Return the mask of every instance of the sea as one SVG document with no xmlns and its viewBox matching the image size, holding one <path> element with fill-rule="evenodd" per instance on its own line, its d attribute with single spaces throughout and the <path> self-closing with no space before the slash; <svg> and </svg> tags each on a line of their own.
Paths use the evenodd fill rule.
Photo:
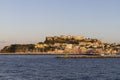
<svg viewBox="0 0 120 80">
<path fill-rule="evenodd" d="M 118 58 L 85 58 L 79 59 L 81 58 L 75 59 L 69 59 L 55 58 L 59 55 L 0 55 L 0 80 L 120 80 L 120 59 Z"/>
</svg>

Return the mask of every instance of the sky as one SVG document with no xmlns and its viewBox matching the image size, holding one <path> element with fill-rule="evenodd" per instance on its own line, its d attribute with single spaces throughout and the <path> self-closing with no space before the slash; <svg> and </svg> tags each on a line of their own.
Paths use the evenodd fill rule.
<svg viewBox="0 0 120 80">
<path fill-rule="evenodd" d="M 120 30 L 120 0 L 0 0 L 0 47 L 1 49 L 4 45 L 17 44 L 22 44 L 27 43 L 25 44 L 33 43 L 37 43 L 43 41 L 44 41 L 46 36 L 65 35 L 82 35 L 88 38 L 97 38 L 105 42 L 113 42 L 120 43 L 120 36 L 119 38 Z"/>
</svg>

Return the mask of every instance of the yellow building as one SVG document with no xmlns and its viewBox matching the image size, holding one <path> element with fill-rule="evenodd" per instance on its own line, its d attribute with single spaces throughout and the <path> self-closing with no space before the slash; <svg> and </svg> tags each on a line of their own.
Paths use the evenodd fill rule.
<svg viewBox="0 0 120 80">
<path fill-rule="evenodd" d="M 80 47 L 81 53 L 86 53 L 87 51 L 88 50 L 84 47 Z"/>
<path fill-rule="evenodd" d="M 73 39 L 78 40 L 83 40 L 84 38 L 84 36 L 72 36 Z"/>
<path fill-rule="evenodd" d="M 35 44 L 35 48 L 43 48 L 49 46 L 46 44 Z"/>
</svg>

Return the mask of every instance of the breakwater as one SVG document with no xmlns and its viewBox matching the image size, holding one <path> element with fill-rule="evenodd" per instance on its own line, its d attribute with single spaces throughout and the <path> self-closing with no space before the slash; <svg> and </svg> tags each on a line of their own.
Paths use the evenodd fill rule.
<svg viewBox="0 0 120 80">
<path fill-rule="evenodd" d="M 75 56 L 77 55 L 72 55 L 68 56 L 58 56 L 55 58 L 120 58 L 120 56 L 93 56 L 95 55 L 91 56 L 80 56 L 82 55 L 78 56 L 79 55 Z"/>
</svg>

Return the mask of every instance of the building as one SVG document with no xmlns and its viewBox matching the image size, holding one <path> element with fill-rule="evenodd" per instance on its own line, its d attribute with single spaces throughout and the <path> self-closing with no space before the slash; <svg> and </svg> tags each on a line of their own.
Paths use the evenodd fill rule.
<svg viewBox="0 0 120 80">
<path fill-rule="evenodd" d="M 75 40 L 81 40 L 85 39 L 84 36 L 73 36 L 71 37 Z"/>
</svg>

